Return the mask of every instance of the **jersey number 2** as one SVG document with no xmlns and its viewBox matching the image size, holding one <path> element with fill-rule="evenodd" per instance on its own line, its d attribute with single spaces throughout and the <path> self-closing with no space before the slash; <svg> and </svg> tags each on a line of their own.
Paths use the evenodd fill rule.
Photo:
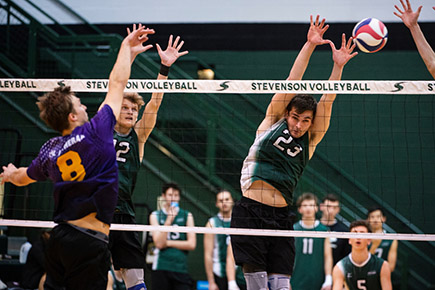
<svg viewBox="0 0 435 290">
<path fill-rule="evenodd" d="M 86 172 L 84 166 L 82 165 L 82 161 L 80 156 L 77 152 L 73 151 L 68 151 L 57 158 L 57 165 L 61 173 L 62 180 L 67 181 L 81 181 L 85 178 Z"/>
</svg>

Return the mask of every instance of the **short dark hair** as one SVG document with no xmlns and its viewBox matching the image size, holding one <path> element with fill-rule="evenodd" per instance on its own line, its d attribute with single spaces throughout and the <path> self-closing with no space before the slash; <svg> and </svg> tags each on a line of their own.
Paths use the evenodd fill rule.
<svg viewBox="0 0 435 290">
<path fill-rule="evenodd" d="M 36 103 L 40 111 L 40 117 L 48 126 L 61 133 L 70 127 L 68 119 L 70 113 L 75 113 L 73 105 L 71 96 L 74 96 L 74 94 L 71 90 L 70 86 L 62 86 L 56 88 L 51 92 L 47 93 L 42 96 L 38 98 L 38 102 Z"/>
<path fill-rule="evenodd" d="M 339 198 L 334 194 L 331 193 L 326 195 L 322 198 L 322 202 L 325 202 L 327 200 L 334 202 L 338 201 L 339 203 Z"/>
<path fill-rule="evenodd" d="M 316 113 L 317 106 L 317 102 L 313 96 L 308 94 L 296 94 L 292 99 L 287 106 L 286 111 L 289 112 L 294 108 L 298 114 L 300 114 L 308 110 L 312 111 L 313 113 L 313 120 L 314 120 Z"/>
<path fill-rule="evenodd" d="M 166 191 L 171 188 L 172 188 L 178 191 L 180 194 L 180 196 L 182 192 L 180 187 L 178 186 L 179 185 L 173 182 L 169 182 L 171 183 L 165 183 L 162 187 L 162 194 L 166 194 Z"/>
<path fill-rule="evenodd" d="M 378 205 L 373 205 L 368 208 L 367 217 L 373 212 L 379 210 L 384 217 L 386 216 L 384 211 L 382 207 Z"/>
<path fill-rule="evenodd" d="M 317 206 L 318 202 L 318 200 L 317 196 L 312 193 L 308 193 L 310 192 L 306 193 L 303 193 L 298 199 L 296 204 L 298 208 L 300 207 L 303 201 L 308 200 L 314 200 Z"/>
<path fill-rule="evenodd" d="M 359 226 L 363 226 L 367 228 L 368 233 L 370 233 L 372 232 L 370 224 L 365 220 L 356 220 L 352 222 L 349 227 L 349 231 L 350 231 L 354 228 Z"/>
<path fill-rule="evenodd" d="M 228 190 L 224 188 L 219 188 L 218 192 L 216 194 L 216 199 L 217 201 L 217 196 L 221 193 L 226 192 L 230 193 L 231 198 L 234 200 L 234 199 L 231 192 Z"/>
</svg>

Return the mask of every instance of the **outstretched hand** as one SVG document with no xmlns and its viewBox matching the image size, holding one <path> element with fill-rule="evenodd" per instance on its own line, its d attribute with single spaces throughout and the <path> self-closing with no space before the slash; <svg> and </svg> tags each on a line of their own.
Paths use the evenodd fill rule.
<svg viewBox="0 0 435 290">
<path fill-rule="evenodd" d="M 180 38 L 178 35 L 173 43 L 173 35 L 170 35 L 167 49 L 163 51 L 161 48 L 159 44 L 156 44 L 159 56 L 160 56 L 162 64 L 169 67 L 180 57 L 189 53 L 187 51 L 179 52 L 182 47 L 185 41 L 181 41 L 178 45 Z"/>
<path fill-rule="evenodd" d="M 396 4 L 395 6 L 396 10 L 400 13 L 394 12 L 394 14 L 398 17 L 399 17 L 408 28 L 410 28 L 415 25 L 417 25 L 418 18 L 422 9 L 422 5 L 414 12 L 411 7 L 409 0 L 406 0 L 406 6 L 403 0 L 400 0 L 401 3 L 403 8 L 403 12 Z"/>
<path fill-rule="evenodd" d="M 358 52 L 353 52 L 355 45 L 353 42 L 353 38 L 351 36 L 348 41 L 346 41 L 346 37 L 344 33 L 342 35 L 342 43 L 341 48 L 337 50 L 332 42 L 329 42 L 332 50 L 334 63 L 340 67 L 343 67 L 347 62 L 358 54 Z"/>
<path fill-rule="evenodd" d="M 139 54 L 148 50 L 153 47 L 151 46 L 153 45 L 149 45 L 143 46 L 143 45 L 149 38 L 148 39 L 148 34 L 154 34 L 155 32 L 153 29 L 147 28 L 141 24 L 138 24 L 138 26 L 136 29 L 136 24 L 133 24 L 133 28 L 130 32 L 130 29 L 128 27 L 127 30 L 128 36 L 124 39 L 123 43 L 129 45 L 133 60 L 138 54 Z"/>
<path fill-rule="evenodd" d="M 310 15 L 310 27 L 307 36 L 307 41 L 315 45 L 320 45 L 325 44 L 331 42 L 328 40 L 323 39 L 323 36 L 329 27 L 329 25 L 325 25 L 325 19 L 322 19 L 321 23 L 320 21 L 319 23 L 319 16 L 318 14 L 314 23 L 313 22 L 313 17 L 314 16 Z"/>
</svg>

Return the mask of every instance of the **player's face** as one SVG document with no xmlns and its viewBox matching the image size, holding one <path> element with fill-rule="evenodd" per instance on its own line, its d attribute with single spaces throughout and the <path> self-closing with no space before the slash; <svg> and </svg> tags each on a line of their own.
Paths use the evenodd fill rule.
<svg viewBox="0 0 435 290">
<path fill-rule="evenodd" d="M 381 229 L 382 229 L 382 226 L 385 221 L 385 218 L 380 210 L 376 210 L 372 212 L 371 212 L 368 217 L 368 221 L 370 224 L 370 225 L 374 231 Z"/>
<path fill-rule="evenodd" d="M 173 188 L 168 188 L 170 189 L 167 189 L 165 194 L 163 196 L 167 204 L 169 204 L 172 202 L 179 202 L 180 200 L 180 192 L 177 190 Z"/>
<path fill-rule="evenodd" d="M 340 210 L 339 202 L 338 201 L 334 201 L 326 200 L 320 205 L 320 209 L 322 212 L 324 217 L 325 217 L 330 220 L 333 220 L 339 212 Z"/>
<path fill-rule="evenodd" d="M 121 127 L 128 128 L 128 129 L 133 128 L 136 123 L 138 116 L 138 105 L 134 103 L 129 100 L 124 98 L 123 101 L 119 118 L 118 119 L 118 123 Z"/>
<path fill-rule="evenodd" d="M 349 244 L 352 245 L 352 248 L 357 249 L 367 249 L 368 245 L 372 242 L 371 241 L 370 239 L 352 238 L 353 239 L 349 239 Z M 357 226 L 353 228 L 352 228 L 351 232 L 360 233 L 368 233 L 368 231 L 366 227 L 364 226 Z"/>
<path fill-rule="evenodd" d="M 82 125 L 88 121 L 87 107 L 81 103 L 81 102 L 79 98 L 73 95 L 71 98 L 73 106 L 73 113 L 77 119 L 78 124 L 81 125 Z"/>
<path fill-rule="evenodd" d="M 216 200 L 216 206 L 219 210 L 221 212 L 224 214 L 231 212 L 234 204 L 234 202 L 230 192 L 225 191 L 218 194 Z"/>
<path fill-rule="evenodd" d="M 310 109 L 302 113 L 297 113 L 295 108 L 292 108 L 288 113 L 286 117 L 288 127 L 290 131 L 291 136 L 294 138 L 299 138 L 301 137 L 308 131 L 312 124 L 313 117 L 313 113 Z"/>
<path fill-rule="evenodd" d="M 306 200 L 302 201 L 301 205 L 298 210 L 300 214 L 301 214 L 303 219 L 315 219 L 315 215 L 318 210 L 318 208 L 315 200 Z"/>
</svg>

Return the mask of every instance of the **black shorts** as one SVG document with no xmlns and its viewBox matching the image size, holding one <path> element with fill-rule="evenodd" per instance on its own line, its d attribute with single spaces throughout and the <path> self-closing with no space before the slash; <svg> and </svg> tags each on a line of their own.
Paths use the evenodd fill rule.
<svg viewBox="0 0 435 290">
<path fill-rule="evenodd" d="M 109 235 L 109 248 L 111 252 L 112 256 L 114 269 L 118 270 L 122 268 L 131 269 L 138 269 L 146 267 L 145 257 L 139 237 L 139 232 L 127 231 L 111 231 Z M 135 218 L 127 214 L 115 214 L 112 223 L 123 224 L 136 224 Z"/>
<path fill-rule="evenodd" d="M 189 274 L 185 273 L 181 273 L 169 271 L 159 270 L 153 270 L 152 273 L 152 290 L 188 290 L 192 289 L 193 285 L 193 281 Z"/>
<path fill-rule="evenodd" d="M 46 254 L 45 253 L 47 277 L 44 285 L 45 289 L 75 289 L 99 289 L 103 290 L 107 289 L 108 273 L 111 264 L 110 259 L 110 253 L 108 249 L 108 243 L 98 238 L 92 236 L 93 231 L 87 234 L 67 224 L 60 224 L 54 228 L 47 243 Z"/>
<path fill-rule="evenodd" d="M 257 266 L 261 269 L 269 273 L 283 274 L 288 275 L 292 275 L 295 254 L 294 237 L 288 237 L 247 236 L 243 235 L 231 235 L 231 242 L 235 259 L 237 265 L 249 264 Z M 293 230 L 293 226 L 295 217 L 288 207 L 274 207 L 263 204 L 245 197 L 243 197 L 234 207 L 232 212 L 231 227 L 236 228 L 268 229 L 281 230 Z"/>
</svg>

